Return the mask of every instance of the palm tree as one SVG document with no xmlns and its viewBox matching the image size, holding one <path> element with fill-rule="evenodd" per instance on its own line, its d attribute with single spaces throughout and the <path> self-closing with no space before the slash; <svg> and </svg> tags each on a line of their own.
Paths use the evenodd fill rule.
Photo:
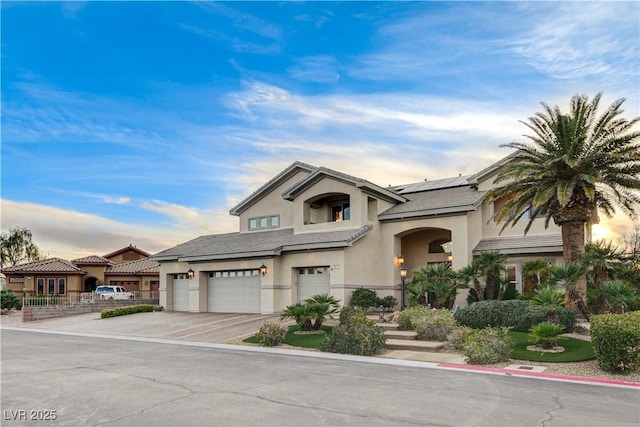
<svg viewBox="0 0 640 427">
<path fill-rule="evenodd" d="M 327 316 L 333 318 L 334 314 L 338 313 L 340 306 L 340 300 L 326 293 L 324 294 L 317 294 L 306 300 L 305 303 L 310 306 L 310 310 L 315 313 L 315 317 L 313 325 L 313 330 L 319 330 Z"/>
<path fill-rule="evenodd" d="M 574 307 L 588 320 L 591 314 L 583 298 L 578 293 L 578 285 L 585 275 L 585 268 L 581 265 L 574 263 L 569 263 L 558 266 L 552 266 L 550 269 L 550 274 L 547 284 L 553 286 L 563 288 L 567 295 L 569 302 L 572 302 Z"/>
<path fill-rule="evenodd" d="M 619 265 L 625 261 L 624 252 L 618 248 L 611 242 L 605 242 L 600 241 L 585 246 L 585 252 L 581 258 L 581 262 L 587 271 L 587 280 L 591 285 L 595 294 L 594 301 L 590 301 L 595 313 L 601 313 L 606 311 L 605 293 L 602 288 L 602 284 L 611 279 L 611 274 L 616 268 Z M 591 298 L 591 291 L 589 294 Z"/>
<path fill-rule="evenodd" d="M 496 250 L 481 252 L 477 259 L 478 268 L 484 278 L 487 295 L 487 299 L 494 299 L 498 296 L 495 291 L 497 287 L 500 293 L 502 282 L 501 277 L 505 270 L 505 264 L 507 260 L 507 257 Z"/>
<path fill-rule="evenodd" d="M 467 285 L 471 282 L 476 293 L 479 302 L 484 300 L 484 293 L 481 285 L 479 279 L 482 275 L 478 265 L 477 258 L 472 260 L 471 264 L 468 265 L 461 270 L 460 271 L 460 277 L 462 282 Z"/>
<path fill-rule="evenodd" d="M 532 260 L 527 261 L 522 264 L 522 271 L 524 278 L 524 292 L 534 292 L 548 275 L 550 266 L 547 262 L 540 258 L 537 258 Z"/>
<path fill-rule="evenodd" d="M 636 303 L 640 297 L 636 293 L 630 285 L 624 282 L 617 280 L 609 281 L 602 284 L 602 287 L 606 295 L 605 300 L 606 304 L 613 313 L 624 313 L 628 308 Z"/>
<path fill-rule="evenodd" d="M 560 323 L 558 319 L 558 309 L 565 306 L 566 301 L 566 297 L 564 293 L 559 291 L 553 286 L 546 286 L 536 290 L 534 296 L 531 300 L 532 305 L 540 310 L 544 311 L 547 315 L 548 322 L 558 324 Z"/>
<path fill-rule="evenodd" d="M 563 114 L 558 106 L 552 108 L 542 102 L 543 111 L 530 118 L 528 123 L 522 121 L 534 134 L 524 136 L 530 140 L 530 144 L 515 142 L 503 145 L 517 150 L 510 161 L 504 164 L 499 171 L 495 181 L 499 186 L 485 194 L 485 202 L 491 203 L 501 200 L 506 200 L 495 216 L 496 222 L 504 221 L 504 226 L 513 225 L 530 213 L 525 233 L 529 230 L 535 218 L 544 218 L 547 227 L 551 219 L 562 229 L 564 263 L 577 262 L 584 251 L 585 241 L 585 226 L 590 226 L 592 218 L 598 209 L 610 216 L 619 208 L 632 218 L 638 209 L 640 198 L 637 192 L 640 188 L 640 133 L 635 127 L 639 121 L 640 116 L 629 120 L 621 117 L 624 99 L 616 100 L 602 115 L 596 116 L 602 93 L 598 93 L 591 101 L 584 95 L 572 96 L 569 114 Z M 583 276 L 576 285 L 577 296 L 584 302 L 586 295 L 586 280 Z"/>
</svg>

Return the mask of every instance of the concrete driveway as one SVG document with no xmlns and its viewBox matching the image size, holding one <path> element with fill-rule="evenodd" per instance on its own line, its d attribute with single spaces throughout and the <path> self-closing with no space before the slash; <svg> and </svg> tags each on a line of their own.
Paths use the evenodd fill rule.
<svg viewBox="0 0 640 427">
<path fill-rule="evenodd" d="M 279 320 L 279 315 L 241 314 L 200 313 L 194 313 L 163 311 L 164 312 L 141 313 L 105 319 L 100 319 L 100 312 L 27 322 L 2 322 L 5 326 L 20 327 L 47 330 L 131 336 L 151 338 L 160 338 L 213 343 L 223 343 L 232 339 L 247 336 L 257 332 L 266 320 Z"/>
</svg>

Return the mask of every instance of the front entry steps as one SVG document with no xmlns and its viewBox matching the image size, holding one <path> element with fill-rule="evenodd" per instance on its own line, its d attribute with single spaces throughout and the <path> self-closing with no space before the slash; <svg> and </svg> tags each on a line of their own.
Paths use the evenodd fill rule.
<svg viewBox="0 0 640 427">
<path fill-rule="evenodd" d="M 398 323 L 392 323 L 382 322 L 376 317 L 371 316 L 370 318 L 378 323 L 377 324 L 385 329 L 386 343 L 386 350 L 404 350 L 426 352 L 437 352 L 441 350 L 445 347 L 445 343 L 438 341 L 428 341 L 416 340 L 416 332 L 412 331 L 398 330 Z"/>
</svg>

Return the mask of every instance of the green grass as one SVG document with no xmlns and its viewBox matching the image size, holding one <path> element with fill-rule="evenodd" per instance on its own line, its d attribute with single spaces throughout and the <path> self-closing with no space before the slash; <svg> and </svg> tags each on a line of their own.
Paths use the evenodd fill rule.
<svg viewBox="0 0 640 427">
<path fill-rule="evenodd" d="M 321 326 L 321 329 L 325 331 L 325 334 L 311 334 L 297 335 L 293 333 L 301 329 L 298 325 L 293 325 L 289 327 L 284 339 L 284 343 L 293 346 L 305 348 L 318 348 L 320 345 L 332 331 L 333 328 L 328 326 Z M 258 338 L 254 335 L 243 340 L 243 342 L 256 344 L 260 344 Z"/>
<path fill-rule="evenodd" d="M 566 351 L 559 353 L 555 353 L 535 351 L 530 351 L 526 349 L 527 345 L 531 345 L 528 339 L 528 333 L 524 332 L 520 332 L 510 331 L 509 334 L 512 338 L 514 343 L 511 354 L 511 358 L 518 360 L 523 360 L 539 362 L 575 362 L 596 359 L 591 342 L 568 337 L 559 337 L 558 345 L 564 347 Z"/>
</svg>

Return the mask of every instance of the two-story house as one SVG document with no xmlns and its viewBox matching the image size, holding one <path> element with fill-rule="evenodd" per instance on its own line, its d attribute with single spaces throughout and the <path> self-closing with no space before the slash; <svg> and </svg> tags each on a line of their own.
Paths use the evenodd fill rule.
<svg viewBox="0 0 640 427">
<path fill-rule="evenodd" d="M 202 236 L 151 256 L 160 263 L 160 304 L 169 310 L 205 312 L 274 313 L 293 303 L 321 293 L 329 293 L 347 304 L 354 289 L 364 287 L 376 290 L 380 296 L 389 295 L 400 297 L 401 276 L 398 259 L 402 258 L 409 272 L 428 263 L 449 262 L 455 270 L 470 264 L 474 255 L 486 250 L 499 250 L 509 257 L 507 275 L 521 289 L 520 265 L 526 260 L 541 257 L 554 264 L 562 259 L 561 231 L 555 225 L 545 229 L 543 219 L 536 219 L 528 235 L 524 235 L 524 223 L 500 232 L 501 226 L 491 219 L 497 206 L 483 204 L 483 196 L 492 185 L 498 168 L 508 157 L 477 174 L 384 188 L 362 179 L 333 170 L 298 162 L 292 164 L 231 209 L 230 214 L 239 216 L 239 232 Z M 466 290 L 458 294 L 457 305 L 465 304 Z"/>
</svg>

